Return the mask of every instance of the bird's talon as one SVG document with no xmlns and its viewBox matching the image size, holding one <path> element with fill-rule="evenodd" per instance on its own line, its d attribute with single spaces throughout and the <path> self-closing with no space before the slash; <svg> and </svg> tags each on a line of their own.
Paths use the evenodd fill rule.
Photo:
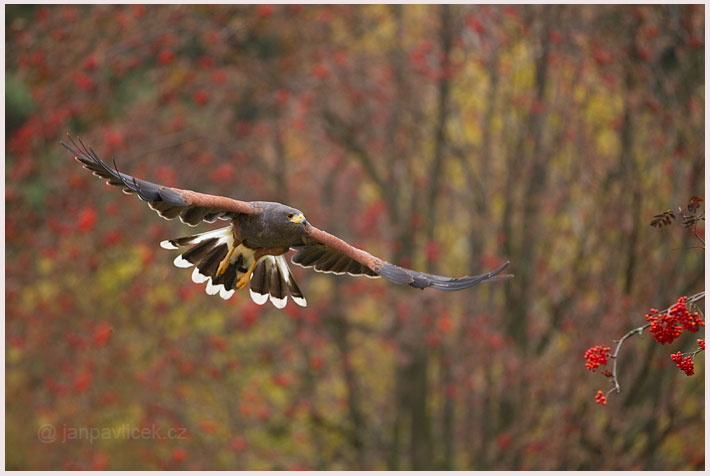
<svg viewBox="0 0 710 476">
<path fill-rule="evenodd" d="M 222 275 L 226 270 L 228 266 L 229 258 L 228 256 L 227 258 L 221 262 L 216 272 L 216 277 L 218 277 Z"/>
<path fill-rule="evenodd" d="M 239 290 L 245 287 L 250 280 L 253 272 L 259 259 L 256 259 L 250 266 L 246 272 L 246 273 L 242 275 L 239 279 L 236 284 L 236 289 Z"/>
<path fill-rule="evenodd" d="M 225 257 L 220 263 L 218 269 L 217 269 L 215 277 L 218 277 L 225 273 L 230 263 L 232 254 L 233 254 L 236 248 L 236 246 L 229 251 Z"/>
</svg>

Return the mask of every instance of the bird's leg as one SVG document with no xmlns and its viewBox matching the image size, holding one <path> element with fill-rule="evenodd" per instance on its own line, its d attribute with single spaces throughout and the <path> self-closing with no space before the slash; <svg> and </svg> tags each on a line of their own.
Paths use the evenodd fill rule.
<svg viewBox="0 0 710 476">
<path fill-rule="evenodd" d="M 273 255 L 278 256 L 283 254 L 288 251 L 288 248 L 280 247 L 274 247 L 270 248 L 261 248 L 256 250 L 253 258 L 254 260 L 248 269 L 245 274 L 240 277 L 236 284 L 236 289 L 239 290 L 246 286 L 247 283 L 249 283 L 252 274 L 257 264 L 261 258 L 267 255 Z"/>
<path fill-rule="evenodd" d="M 230 263 L 231 258 L 233 254 L 237 247 L 241 244 L 242 240 L 239 236 L 238 230 L 234 223 L 232 223 L 233 245 L 231 249 L 228 252 L 226 256 L 220 263 L 216 272 L 215 278 L 225 273 Z"/>
<path fill-rule="evenodd" d="M 236 249 L 238 247 L 236 246 L 235 246 L 229 250 L 226 256 L 220 263 L 216 272 L 215 278 L 216 277 L 218 277 L 224 273 L 227 269 L 230 263 L 231 257 Z"/>
<path fill-rule="evenodd" d="M 247 283 L 249 283 L 252 274 L 259 259 L 255 259 L 248 269 L 239 279 L 236 284 L 236 289 L 239 290 L 245 287 Z"/>
</svg>

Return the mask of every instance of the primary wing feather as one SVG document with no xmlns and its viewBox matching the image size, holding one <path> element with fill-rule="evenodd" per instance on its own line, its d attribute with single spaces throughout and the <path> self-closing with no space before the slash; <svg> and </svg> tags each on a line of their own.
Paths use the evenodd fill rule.
<svg viewBox="0 0 710 476">
<path fill-rule="evenodd" d="M 194 226 L 202 221 L 213 222 L 218 218 L 223 219 L 230 219 L 239 214 L 256 214 L 258 208 L 255 204 L 232 199 L 227 197 L 209 195 L 191 191 L 160 185 L 130 176 L 110 167 L 101 160 L 92 148 L 87 146 L 78 138 L 78 145 L 72 137 L 68 136 L 72 146 L 60 142 L 64 147 L 71 152 L 80 163 L 94 174 L 105 179 L 107 184 L 122 187 L 123 191 L 130 194 L 135 193 L 142 200 L 148 202 L 149 206 L 165 219 L 173 219 L 177 217 L 186 224 Z"/>
<path fill-rule="evenodd" d="M 380 276 L 392 282 L 399 284 L 405 284 L 420 289 L 428 287 L 436 289 L 453 291 L 468 288 L 480 283 L 499 281 L 512 278 L 511 274 L 500 274 L 510 263 L 505 263 L 493 271 L 475 276 L 467 276 L 456 278 L 425 273 L 397 266 L 387 262 L 351 245 L 337 237 L 308 224 L 306 231 L 309 242 L 293 256 L 292 262 L 303 267 L 312 268 L 319 272 L 341 274 L 345 272 L 354 275 Z"/>
</svg>

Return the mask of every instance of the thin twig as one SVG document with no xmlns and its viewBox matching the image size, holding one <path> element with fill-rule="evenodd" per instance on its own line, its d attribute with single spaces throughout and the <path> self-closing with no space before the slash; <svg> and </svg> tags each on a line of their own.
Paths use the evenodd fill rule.
<svg viewBox="0 0 710 476">
<path fill-rule="evenodd" d="M 695 351 L 691 352 L 682 353 L 681 355 L 682 357 L 689 356 L 692 358 L 696 358 L 694 357 L 699 353 L 704 351 L 705 350 L 700 347 L 698 347 Z"/>
<path fill-rule="evenodd" d="M 699 240 L 702 245 L 702 249 L 705 249 L 705 242 L 703 238 L 701 238 L 697 232 L 697 231 L 694 227 L 694 235 L 697 240 Z"/>
</svg>

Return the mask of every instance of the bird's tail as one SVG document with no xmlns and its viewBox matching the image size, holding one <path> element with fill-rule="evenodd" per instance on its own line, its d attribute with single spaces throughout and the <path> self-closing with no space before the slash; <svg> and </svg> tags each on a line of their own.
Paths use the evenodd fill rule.
<svg viewBox="0 0 710 476">
<path fill-rule="evenodd" d="M 283 255 L 277 256 L 268 255 L 261 258 L 257 264 L 251 277 L 250 291 L 250 295 L 253 301 L 260 305 L 264 304 L 268 297 L 274 306 L 280 309 L 285 307 L 288 295 L 298 305 L 302 307 L 306 307 L 307 303 L 294 278 Z"/>
<path fill-rule="evenodd" d="M 180 268 L 188 268 L 194 265 L 192 280 L 196 283 L 207 282 L 206 293 L 212 295 L 218 294 L 224 299 L 229 299 L 236 291 L 250 281 L 250 295 L 253 301 L 262 306 L 268 298 L 278 308 L 284 308 L 289 295 L 298 306 L 306 307 L 306 302 L 283 256 L 264 256 L 255 264 L 255 251 L 240 243 L 235 245 L 232 225 L 227 227 L 199 234 L 164 241 L 160 243 L 161 247 L 168 249 L 190 248 L 175 258 L 174 265 Z"/>
</svg>

